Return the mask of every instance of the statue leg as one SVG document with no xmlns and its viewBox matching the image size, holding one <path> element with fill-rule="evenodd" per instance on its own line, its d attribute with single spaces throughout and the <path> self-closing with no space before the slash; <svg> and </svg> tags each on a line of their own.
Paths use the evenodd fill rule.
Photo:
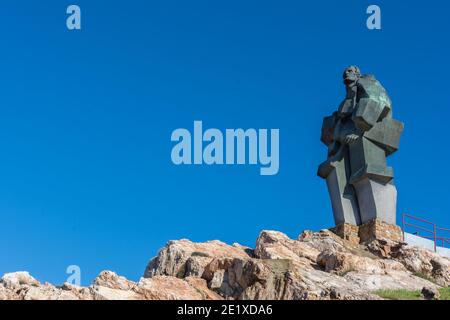
<svg viewBox="0 0 450 320">
<path fill-rule="evenodd" d="M 351 174 L 350 182 L 355 188 L 362 224 L 366 223 L 374 219 L 379 219 L 391 224 L 396 224 L 396 211 L 397 191 L 393 182 L 393 169 L 386 166 L 386 158 L 385 151 L 374 143 L 363 137 L 349 147 L 350 153 L 350 161 L 352 176 Z"/>
<path fill-rule="evenodd" d="M 348 157 L 348 151 L 345 147 L 343 151 L 343 155 L 340 160 L 329 163 L 330 169 L 328 174 L 326 177 L 326 181 L 332 204 L 335 223 L 337 225 L 344 223 L 355 225 L 360 225 L 361 221 L 358 208 L 357 200 L 355 194 L 354 188 L 348 183 L 348 179 L 350 171 L 350 165 Z"/>
</svg>

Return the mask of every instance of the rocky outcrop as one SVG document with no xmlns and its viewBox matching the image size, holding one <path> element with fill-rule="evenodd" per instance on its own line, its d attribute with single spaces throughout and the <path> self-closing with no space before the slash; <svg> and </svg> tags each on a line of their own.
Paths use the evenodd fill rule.
<svg viewBox="0 0 450 320">
<path fill-rule="evenodd" d="M 189 240 L 183 239 L 181 240 L 171 241 L 158 253 L 157 257 L 151 260 L 143 274 L 146 278 L 158 275 L 162 275 L 179 277 L 196 276 L 201 276 L 206 265 L 214 258 L 232 258 L 236 257 L 245 259 L 249 257 L 249 254 L 246 250 L 246 248 L 236 244 L 232 246 L 226 244 L 220 241 L 211 241 L 203 243 L 195 243 Z"/>
<path fill-rule="evenodd" d="M 450 285 L 450 259 L 441 256 L 434 252 L 421 248 L 407 245 L 406 243 L 396 242 L 380 239 L 382 240 L 376 240 L 368 245 L 368 249 L 382 258 L 390 258 L 400 262 L 412 273 L 420 277 L 431 280 L 441 286 L 445 287 Z"/>
<path fill-rule="evenodd" d="M 23 278 L 24 273 L 20 272 L 7 274 L 0 280 L 0 300 L 187 300 L 217 300 L 223 298 L 208 288 L 205 279 L 188 277 L 184 279 L 166 276 L 157 276 L 150 278 L 143 278 L 137 283 L 120 276 L 110 271 L 103 271 L 94 281 L 92 285 L 88 287 L 80 287 L 66 283 L 59 287 L 56 287 L 47 283 L 41 284 L 36 280 L 27 274 L 27 278 Z M 19 279 L 28 279 L 16 284 Z M 10 280 L 15 284 L 10 286 Z"/>
<path fill-rule="evenodd" d="M 274 231 L 263 231 L 259 236 L 254 250 L 238 244 L 228 245 L 219 241 L 197 243 L 187 240 L 170 241 L 148 264 L 142 278 L 136 283 L 109 271 L 104 271 L 87 287 L 79 287 L 66 283 L 58 287 L 46 283 L 42 284 L 26 272 L 6 273 L 0 280 L 0 299 L 27 300 L 164 300 L 277 299 L 291 300 L 306 299 L 349 300 L 364 299 L 381 299 L 373 292 L 384 289 L 394 289 L 421 290 L 426 287 L 428 292 L 436 292 L 441 287 L 450 285 L 450 261 L 424 249 L 409 246 L 403 243 L 382 239 L 377 239 L 366 245 L 357 244 L 353 241 L 344 240 L 328 230 L 317 232 L 305 231 L 295 240 L 282 233 Z"/>
</svg>

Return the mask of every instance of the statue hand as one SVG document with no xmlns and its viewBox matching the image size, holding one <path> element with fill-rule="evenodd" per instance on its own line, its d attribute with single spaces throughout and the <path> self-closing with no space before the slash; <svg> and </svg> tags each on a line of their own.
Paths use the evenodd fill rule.
<svg viewBox="0 0 450 320">
<path fill-rule="evenodd" d="M 355 134 L 350 134 L 345 137 L 345 143 L 347 144 L 351 144 L 355 142 L 359 139 L 359 136 Z"/>
</svg>

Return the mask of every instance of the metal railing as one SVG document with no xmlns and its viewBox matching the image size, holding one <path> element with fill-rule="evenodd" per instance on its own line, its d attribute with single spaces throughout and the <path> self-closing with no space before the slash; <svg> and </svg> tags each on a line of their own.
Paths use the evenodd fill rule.
<svg viewBox="0 0 450 320">
<path fill-rule="evenodd" d="M 405 231 L 407 227 L 417 231 L 412 234 L 420 237 L 434 241 L 434 251 L 437 252 L 437 247 L 440 241 L 441 247 L 446 247 L 446 244 L 450 245 L 450 229 L 439 227 L 434 223 L 418 217 L 407 214 L 402 214 L 402 223 L 403 241 L 405 238 Z M 423 225 L 412 224 L 411 220 L 415 222 L 419 222 Z M 449 237 L 441 236 L 446 233 L 448 233 Z"/>
</svg>

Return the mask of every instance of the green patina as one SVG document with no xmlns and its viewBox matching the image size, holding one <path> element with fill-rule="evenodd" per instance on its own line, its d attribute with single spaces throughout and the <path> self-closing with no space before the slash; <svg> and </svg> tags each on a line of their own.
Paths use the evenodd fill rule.
<svg viewBox="0 0 450 320">
<path fill-rule="evenodd" d="M 318 171 L 319 176 L 327 180 L 333 172 L 333 178 L 332 182 L 327 181 L 331 186 L 330 194 L 334 192 L 344 199 L 355 199 L 351 206 L 356 207 L 349 215 L 354 216 L 348 222 L 348 213 L 344 212 L 335 212 L 336 223 L 362 224 L 358 206 L 357 194 L 358 182 L 369 179 L 382 185 L 393 184 L 393 169 L 387 165 L 386 157 L 398 150 L 400 139 L 404 126 L 404 124 L 392 118 L 392 103 L 384 87 L 371 75 L 361 75 L 359 68 L 351 65 L 345 71 L 343 75 L 346 92 L 346 97 L 337 110 L 330 116 L 324 118 L 323 122 L 321 140 L 328 148 L 328 159 L 320 165 Z M 333 210 L 339 211 L 335 209 L 343 204 L 337 202 L 338 196 L 332 194 Z M 344 207 L 341 211 L 346 211 Z"/>
</svg>

